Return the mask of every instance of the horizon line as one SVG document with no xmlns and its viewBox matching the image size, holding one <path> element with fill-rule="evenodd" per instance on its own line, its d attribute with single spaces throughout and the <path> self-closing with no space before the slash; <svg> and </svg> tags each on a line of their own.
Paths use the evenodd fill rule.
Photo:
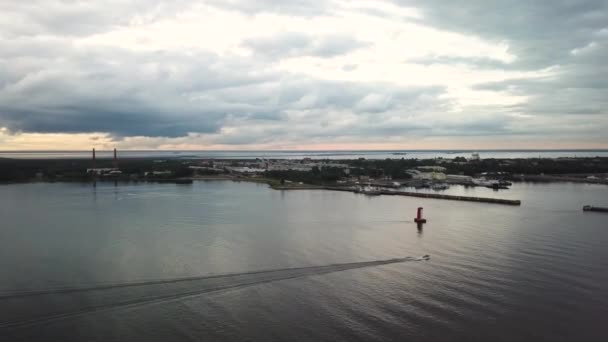
<svg viewBox="0 0 608 342">
<path fill-rule="evenodd" d="M 218 149 L 201 150 L 197 149 L 122 149 L 116 148 L 117 151 L 134 152 L 282 152 L 286 153 L 293 152 L 380 152 L 399 152 L 403 151 L 410 152 L 482 152 L 494 152 L 498 151 L 513 152 L 545 152 L 568 151 L 593 152 L 599 151 L 604 152 L 608 152 L 608 148 L 573 148 L 553 149 L 533 148 L 501 149 L 469 149 L 471 148 L 463 149 L 454 148 L 452 149 L 291 149 L 287 150 L 273 149 L 254 149 L 240 150 Z M 0 153 L 68 153 L 91 152 L 93 148 L 89 149 L 77 150 L 0 150 Z M 110 149 L 95 149 L 96 151 L 103 152 L 113 152 L 114 148 Z"/>
</svg>

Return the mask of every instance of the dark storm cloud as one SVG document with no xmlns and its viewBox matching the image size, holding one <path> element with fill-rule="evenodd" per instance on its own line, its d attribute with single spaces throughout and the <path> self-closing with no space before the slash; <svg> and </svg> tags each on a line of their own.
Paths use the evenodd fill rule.
<svg viewBox="0 0 608 342">
<path fill-rule="evenodd" d="M 499 0 L 482 0 L 462 2 L 447 2 L 439 0 L 422 1 L 394 0 L 398 4 L 419 6 L 423 12 L 422 24 L 481 37 L 493 41 L 506 41 L 509 46 L 509 52 L 515 54 L 517 58 L 510 67 L 523 70 L 540 69 L 555 66 L 571 66 L 568 77 L 572 77 L 578 73 L 601 72 L 604 76 L 606 69 L 602 67 L 608 54 L 608 1 L 600 0 L 589 0 L 577 1 L 563 0 L 549 1 Z M 490 61 L 482 59 L 471 63 L 478 65 L 488 64 Z M 453 58 L 446 58 L 447 63 L 453 62 Z M 590 51 L 585 51 L 585 47 L 590 44 Z M 578 48 L 580 53 L 574 53 Z"/>
<path fill-rule="evenodd" d="M 604 61 L 608 59 L 608 44 L 598 39 L 596 44 L 589 50 L 575 54 L 568 63 L 561 65 L 557 68 L 557 76 L 545 77 L 534 79 L 516 79 L 504 81 L 479 84 L 475 88 L 483 90 L 504 91 L 512 94 L 532 97 L 526 103 L 515 106 L 511 109 L 526 114 L 551 116 L 552 117 L 570 115 L 587 115 L 591 114 L 608 115 L 608 67 Z"/>
<path fill-rule="evenodd" d="M 228 113 L 245 111 L 234 104 L 211 97 L 205 98 L 199 95 L 214 90 L 264 83 L 271 75 L 252 71 L 236 61 L 221 59 L 213 54 L 202 52 L 146 54 L 108 48 L 83 50 L 73 49 L 67 43 L 62 46 L 61 58 L 1 59 L 0 66 L 3 87 L 0 91 L 0 124 L 11 130 L 29 132 L 106 132 L 118 135 L 182 136 L 189 132 L 213 132 L 219 128 L 223 119 Z"/>
<path fill-rule="evenodd" d="M 308 142 L 323 142 L 329 140 L 337 142 L 344 141 L 366 141 L 382 137 L 389 139 L 393 137 L 420 138 L 431 136 L 448 137 L 474 137 L 491 135 L 496 136 L 505 136 L 519 133 L 509 125 L 510 119 L 504 115 L 489 115 L 483 118 L 475 117 L 453 120 L 417 120 L 413 118 L 405 120 L 393 121 L 397 114 L 402 110 L 407 113 L 407 109 L 398 107 L 397 111 L 391 112 L 362 114 L 358 115 L 359 121 L 345 125 L 339 122 L 328 122 L 324 125 L 321 120 L 324 116 L 323 112 L 313 113 L 309 118 L 319 118 L 319 120 L 308 120 L 292 126 L 287 130 L 275 126 L 264 130 L 248 129 L 240 130 L 237 135 L 222 137 L 216 140 L 221 143 L 238 144 L 247 144 L 254 141 L 263 143 L 277 141 L 291 141 L 296 137 Z M 524 134 L 532 134 L 538 132 L 529 130 Z M 410 112 L 415 116 L 420 113 Z"/>
<path fill-rule="evenodd" d="M 422 23 L 444 29 L 482 37 L 490 40 L 499 41 L 507 40 L 511 52 L 523 58 L 516 62 L 521 68 L 539 68 L 561 63 L 570 59 L 570 51 L 588 43 L 595 33 L 608 26 L 608 2 L 603 0 L 589 0 L 573 1 L 569 0 L 541 1 L 507 0 L 474 0 L 463 2 L 448 2 L 440 0 L 419 1 L 407 0 L 392 0 L 397 4 L 419 7 L 423 13 Z"/>
<path fill-rule="evenodd" d="M 544 116 L 546 120 L 556 120 L 571 115 L 579 116 L 583 120 L 594 120 L 599 127 L 607 128 L 605 121 L 598 118 L 608 116 L 608 68 L 606 64 L 608 57 L 608 1 L 602 0 L 572 1 L 568 0 L 542 1 L 505 0 L 454 2 L 436 0 L 424 1 L 394 0 L 398 4 L 419 6 L 423 13 L 422 23 L 448 30 L 474 35 L 490 40 L 506 42 L 509 46 L 509 52 L 517 56 L 516 61 L 504 66 L 490 60 L 463 60 L 459 61 L 474 67 L 495 65 L 495 69 L 526 70 L 539 70 L 553 67 L 554 76 L 535 79 L 518 79 L 477 85 L 476 89 L 499 91 L 530 97 L 528 101 L 505 109 L 505 111 Z M 440 62 L 459 62 L 451 58 L 440 58 Z"/>
<path fill-rule="evenodd" d="M 48 52 L 50 58 L 34 57 L 20 58 L 31 52 L 31 45 L 0 41 L 0 46 L 11 47 L 11 58 L 0 60 L 0 74 L 3 86 L 0 90 L 0 125 L 14 131 L 50 133 L 106 132 L 119 136 L 155 136 L 178 137 L 192 132 L 205 133 L 217 132 L 227 120 L 236 118 L 245 122 L 286 120 L 285 112 L 291 110 L 351 110 L 357 107 L 362 113 L 387 111 L 406 104 L 411 109 L 441 94 L 443 88 L 433 87 L 405 89 L 389 84 L 370 84 L 316 80 L 284 73 L 266 71 L 264 64 L 256 64 L 247 58 L 222 57 L 205 51 L 161 52 L 155 53 L 130 51 L 114 48 L 94 48 L 83 50 L 71 47 L 68 42 L 57 40 Z M 62 58 L 53 58 L 54 53 Z"/>
</svg>

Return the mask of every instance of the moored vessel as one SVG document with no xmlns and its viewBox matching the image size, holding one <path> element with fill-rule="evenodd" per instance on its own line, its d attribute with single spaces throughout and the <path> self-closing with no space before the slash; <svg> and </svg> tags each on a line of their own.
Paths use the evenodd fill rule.
<svg viewBox="0 0 608 342">
<path fill-rule="evenodd" d="M 608 212 L 608 208 L 604 207 L 595 207 L 590 205 L 586 205 L 583 207 L 583 211 L 587 211 L 602 212 Z"/>
</svg>

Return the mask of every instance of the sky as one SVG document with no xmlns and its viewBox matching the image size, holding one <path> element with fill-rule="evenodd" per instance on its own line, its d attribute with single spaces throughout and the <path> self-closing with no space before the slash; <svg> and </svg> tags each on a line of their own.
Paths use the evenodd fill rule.
<svg viewBox="0 0 608 342">
<path fill-rule="evenodd" d="M 0 1 L 0 150 L 84 150 L 94 147 L 99 149 L 234 150 L 411 149 L 608 148 L 608 0 L 470 0 L 466 1 L 360 0 L 212 0 L 202 1 L 120 0 L 92 1 L 48 0 Z"/>
</svg>

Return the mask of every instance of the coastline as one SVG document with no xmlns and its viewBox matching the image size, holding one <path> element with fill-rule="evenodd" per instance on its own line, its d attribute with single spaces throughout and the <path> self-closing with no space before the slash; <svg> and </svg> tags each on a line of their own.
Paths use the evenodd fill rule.
<svg viewBox="0 0 608 342">
<path fill-rule="evenodd" d="M 522 175 L 515 178 L 514 176 L 515 180 L 526 182 L 549 183 L 553 182 L 564 183 L 572 183 L 595 184 L 601 184 L 608 185 L 608 179 L 592 179 L 577 177 L 566 175 Z"/>
</svg>

